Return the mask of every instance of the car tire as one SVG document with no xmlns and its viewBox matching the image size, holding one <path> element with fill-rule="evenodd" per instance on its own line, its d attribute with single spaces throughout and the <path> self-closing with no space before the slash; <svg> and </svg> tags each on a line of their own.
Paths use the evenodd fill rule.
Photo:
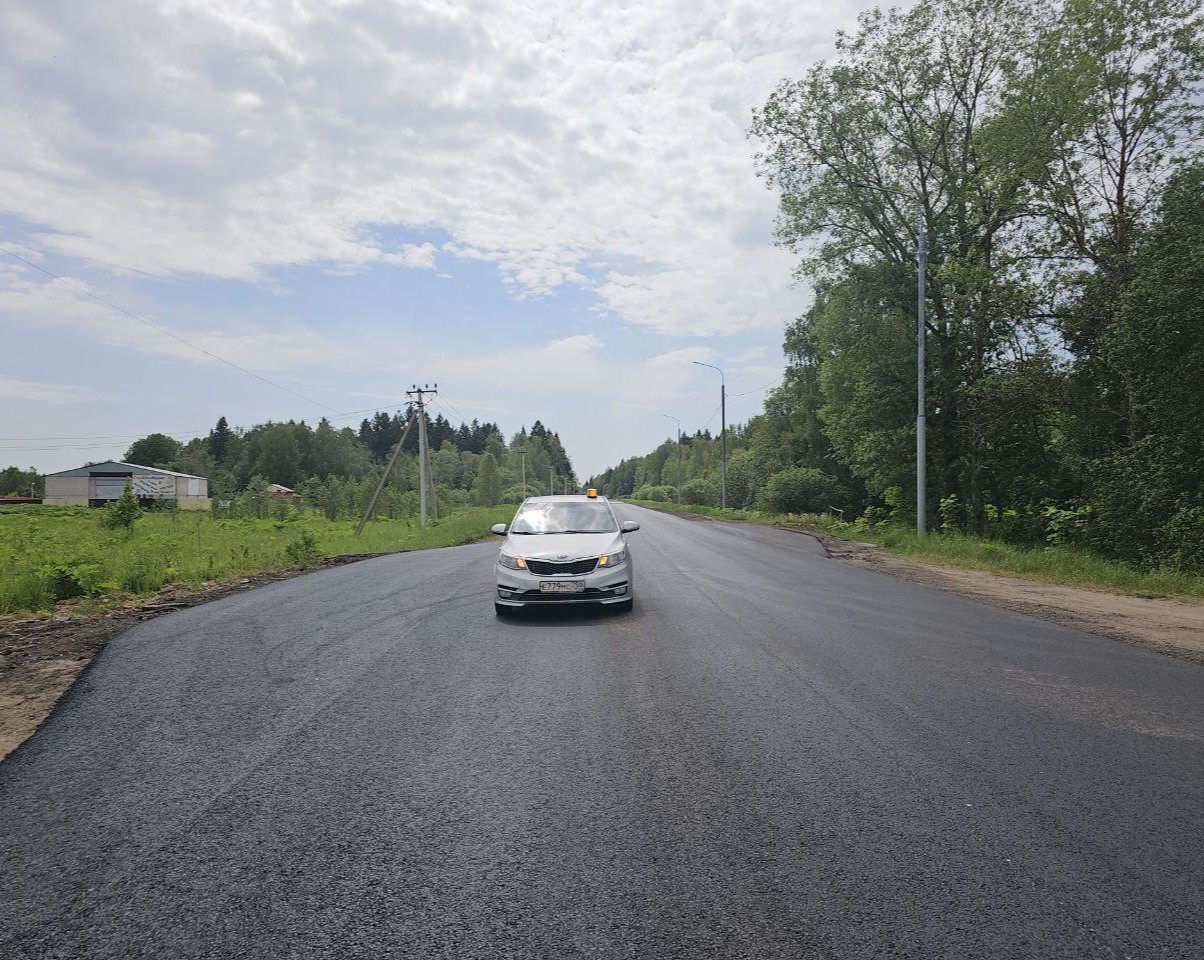
<svg viewBox="0 0 1204 960">
<path fill-rule="evenodd" d="M 495 612 L 498 617 L 502 618 L 506 618 L 510 617 L 514 609 L 495 601 Z"/>
</svg>

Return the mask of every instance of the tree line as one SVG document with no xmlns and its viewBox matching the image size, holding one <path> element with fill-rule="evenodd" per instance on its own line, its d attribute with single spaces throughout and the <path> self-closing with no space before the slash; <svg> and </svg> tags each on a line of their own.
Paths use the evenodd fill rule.
<svg viewBox="0 0 1204 960">
<path fill-rule="evenodd" d="M 367 504 L 389 456 L 402 436 L 409 413 L 381 411 L 361 422 L 359 428 L 336 428 L 324 417 L 314 427 L 303 421 L 271 422 L 233 429 L 224 415 L 206 435 L 183 442 L 158 432 L 135 441 L 125 453 L 124 461 L 208 478 L 210 495 L 225 513 L 264 517 L 286 508 L 269 496 L 269 483 L 294 489 L 303 505 L 334 519 L 358 516 Z M 520 502 L 525 497 L 578 489 L 575 473 L 558 435 L 538 420 L 528 429 L 525 425 L 507 441 L 497 423 L 452 424 L 441 415 L 426 415 L 435 497 L 443 513 L 465 506 Z M 394 518 L 418 513 L 418 430 L 411 429 L 377 506 L 380 513 Z M 0 480 L 26 494 L 38 473 L 13 467 L 0 473 Z"/>
<path fill-rule="evenodd" d="M 779 197 L 778 242 L 798 254 L 798 275 L 816 291 L 812 306 L 785 329 L 786 377 L 767 397 L 763 412 L 733 433 L 728 504 L 808 511 L 836 508 L 902 522 L 915 512 L 915 398 L 917 235 L 926 238 L 928 489 L 924 507 L 932 525 L 1028 543 L 1073 542 L 1143 565 L 1204 569 L 1204 251 L 1204 166 L 1201 162 L 1202 13 L 1194 0 L 1062 0 L 925 0 L 908 9 L 863 13 L 855 30 L 838 35 L 834 58 L 778 85 L 751 123 L 760 174 Z M 604 473 L 594 481 L 611 495 L 634 495 L 677 482 L 671 442 Z M 717 464 L 711 442 L 692 438 L 686 476 L 703 503 L 715 502 Z"/>
</svg>

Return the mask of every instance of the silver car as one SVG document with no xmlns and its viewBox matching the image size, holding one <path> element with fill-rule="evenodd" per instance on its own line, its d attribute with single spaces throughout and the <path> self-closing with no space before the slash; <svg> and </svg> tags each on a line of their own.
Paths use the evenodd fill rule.
<svg viewBox="0 0 1204 960">
<path fill-rule="evenodd" d="M 633 563 L 628 551 L 626 534 L 640 529 L 635 521 L 618 522 L 607 499 L 590 490 L 586 495 L 531 497 L 522 503 L 509 527 L 499 523 L 492 528 L 494 533 L 505 536 L 495 567 L 496 579 L 495 610 L 500 617 L 516 609 L 534 605 L 595 603 L 630 610 L 633 605 Z"/>
</svg>

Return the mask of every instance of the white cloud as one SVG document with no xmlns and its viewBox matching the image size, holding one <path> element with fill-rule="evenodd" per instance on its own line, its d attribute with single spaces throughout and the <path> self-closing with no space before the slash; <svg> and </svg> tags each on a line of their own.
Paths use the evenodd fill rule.
<svg viewBox="0 0 1204 960">
<path fill-rule="evenodd" d="M 89 399 L 95 399 L 93 392 L 82 387 L 22 380 L 0 375 L 0 399 L 27 402 L 32 404 L 51 403 L 76 403 Z"/>
<path fill-rule="evenodd" d="M 87 283 L 73 277 L 54 281 L 34 275 L 27 267 L 0 268 L 0 317 L 12 318 L 14 330 L 22 324 L 36 324 L 40 329 L 55 328 L 86 334 L 108 344 L 145 353 L 164 355 L 207 364 L 215 362 L 203 350 L 247 369 L 267 373 L 334 363 L 349 364 L 367 359 L 366 352 L 283 318 L 271 326 L 264 325 L 251 329 L 245 320 L 230 320 L 230 327 L 189 328 L 151 316 L 145 318 L 153 327 L 86 296 Z"/>
<path fill-rule="evenodd" d="M 428 242 L 421 244 L 407 244 L 402 246 L 397 253 L 384 253 L 381 258 L 384 262 L 397 266 L 420 269 L 434 269 L 436 264 L 437 248 L 432 244 Z"/>
<path fill-rule="evenodd" d="M 797 74 L 864 3 L 804 1 L 793 5 L 716 0 L 618 5 L 587 0 L 393 4 L 133 0 L 116 16 L 109 4 L 16 0 L 0 6 L 0 130 L 0 208 L 45 228 L 37 239 L 48 250 L 150 274 L 256 279 L 280 265 L 317 264 L 343 272 L 373 262 L 433 270 L 437 253 L 429 242 L 396 249 L 377 240 L 378 228 L 397 226 L 447 232 L 449 253 L 495 262 L 517 297 L 544 294 L 568 283 L 592 288 L 607 312 L 667 334 L 706 336 L 780 324 L 797 313 L 798 291 L 789 288 L 790 256 L 767 245 L 774 198 L 754 178 L 745 130 L 751 112 L 781 76 Z"/>
</svg>

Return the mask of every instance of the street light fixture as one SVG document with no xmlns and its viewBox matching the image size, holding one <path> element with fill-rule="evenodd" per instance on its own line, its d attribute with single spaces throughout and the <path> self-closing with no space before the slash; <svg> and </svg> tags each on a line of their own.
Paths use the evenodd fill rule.
<svg viewBox="0 0 1204 960">
<path fill-rule="evenodd" d="M 697 361 L 691 361 L 696 365 L 708 367 L 719 372 L 721 377 L 721 506 L 726 509 L 726 440 L 725 407 L 726 396 L 725 385 L 725 377 L 722 369 L 714 365 Z"/>
<path fill-rule="evenodd" d="M 682 502 L 682 452 L 681 439 L 682 433 L 680 420 L 674 416 L 661 413 L 661 416 L 675 421 L 677 425 L 677 459 L 678 463 L 677 478 L 677 500 L 679 507 Z"/>
</svg>

